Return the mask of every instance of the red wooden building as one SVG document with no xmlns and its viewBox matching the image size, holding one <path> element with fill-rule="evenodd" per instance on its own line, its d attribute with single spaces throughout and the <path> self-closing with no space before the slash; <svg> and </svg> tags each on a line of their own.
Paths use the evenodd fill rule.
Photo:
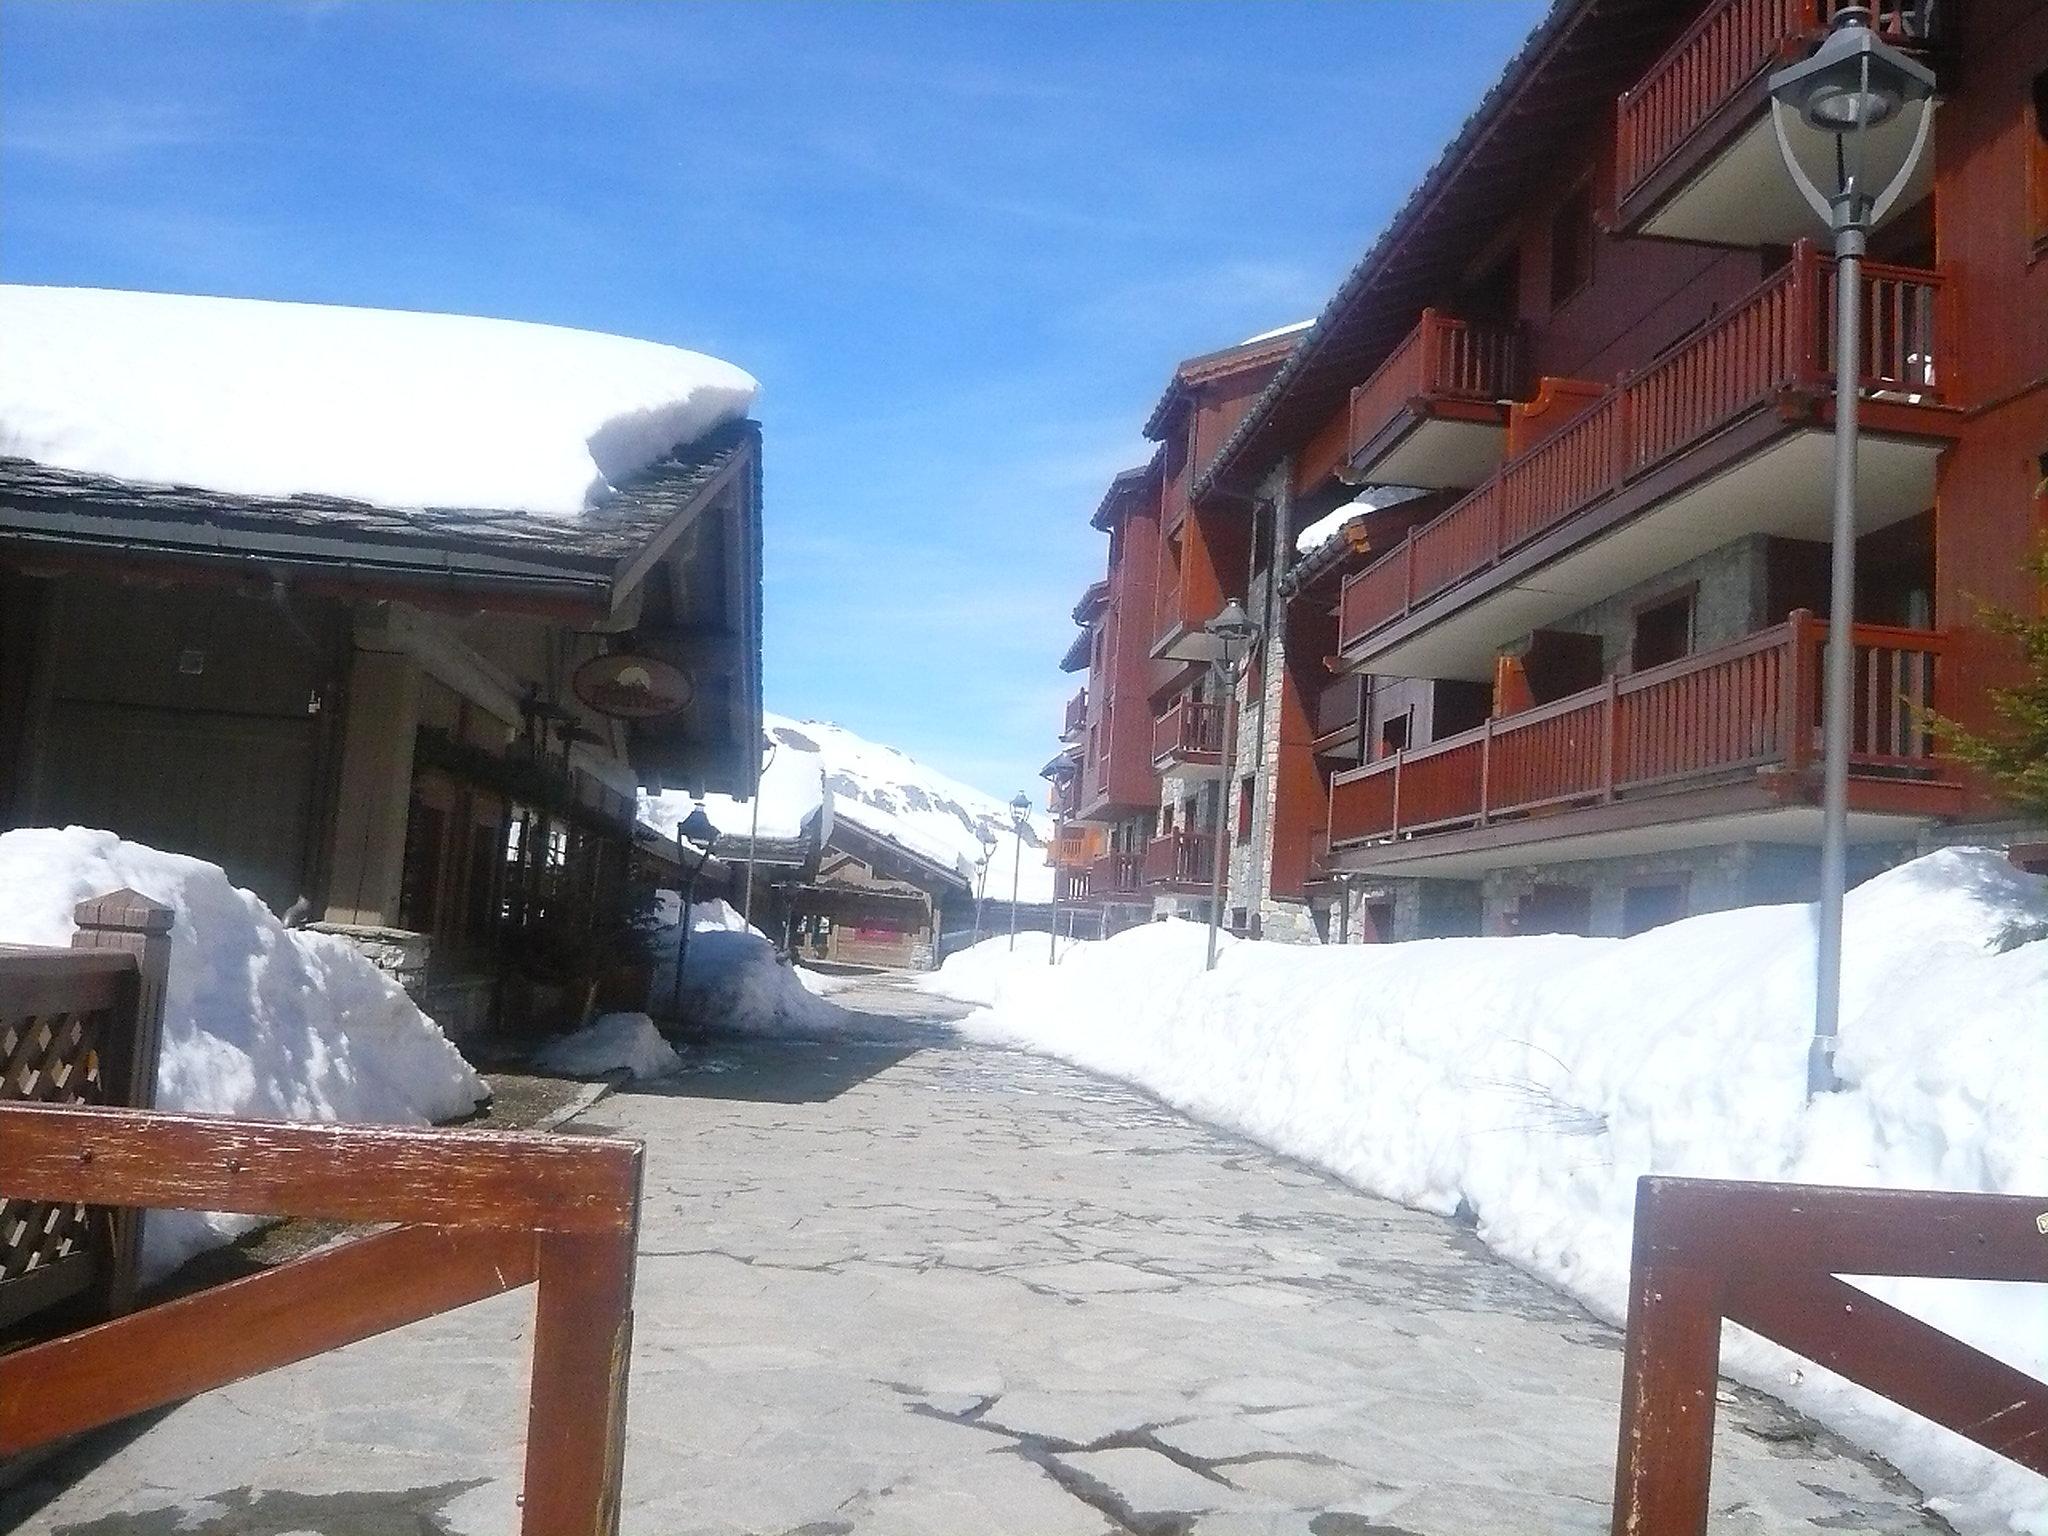
<svg viewBox="0 0 2048 1536">
<path fill-rule="evenodd" d="M 1631 932 L 1694 910 L 1812 896 L 1817 868 L 1819 653 L 1827 612 L 1833 271 L 1765 122 L 1765 76 L 1816 44 L 1838 0 L 1559 0 L 1450 147 L 1258 394 L 1221 411 L 1241 420 L 1176 436 L 1173 391 L 1153 420 L 1165 442 L 1162 557 L 1161 635 L 1198 621 L 1214 591 L 1243 595 L 1264 628 L 1237 761 L 1231 906 L 1274 932 L 1393 936 L 1482 931 Z M 2022 558 L 2044 531 L 2040 485 L 2048 470 L 2048 9 L 2030 0 L 1923 6 L 1886 0 L 1877 24 L 1936 69 L 1941 100 L 1923 171 L 1871 242 L 1862 355 L 1857 663 L 1851 798 L 1852 873 L 1957 837 L 2007 834 L 1998 806 L 1939 754 L 1917 707 L 1982 720 L 1986 690 L 2012 662 L 1977 622 L 1978 599 L 2029 609 L 2039 600 Z M 1200 694 L 1160 728 L 1168 766 L 1198 765 Z"/>
</svg>

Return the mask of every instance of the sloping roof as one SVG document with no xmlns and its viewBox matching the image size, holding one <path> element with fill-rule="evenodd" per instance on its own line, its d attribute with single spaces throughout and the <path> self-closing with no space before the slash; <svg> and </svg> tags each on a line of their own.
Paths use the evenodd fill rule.
<svg viewBox="0 0 2048 1536">
<path fill-rule="evenodd" d="M 878 853 L 898 861 L 912 872 L 914 882 L 934 891 L 943 887 L 965 892 L 971 888 L 971 881 L 957 869 L 947 867 L 904 843 L 872 828 L 843 817 L 836 818 L 826 840 L 827 846 L 857 853 Z"/>
<path fill-rule="evenodd" d="M 1279 361 L 1288 356 L 1309 332 L 1290 328 L 1277 333 L 1186 359 L 1177 365 L 1167 386 L 1142 429 L 1144 437 L 1156 440 L 1162 436 L 1170 420 L 1191 402 L 1193 394 L 1203 384 Z"/>
<path fill-rule="evenodd" d="M 259 560 L 274 565 L 345 567 L 447 587 L 526 583 L 609 588 L 663 532 L 688 513 L 758 446 L 759 424 L 746 419 L 721 426 L 627 481 L 614 496 L 572 518 L 478 508 L 393 508 L 328 496 L 248 496 L 188 487 L 143 484 L 11 458 L 0 458 L 0 535 L 52 549 L 118 546 L 125 554 Z"/>
<path fill-rule="evenodd" d="M 1078 631 L 1070 643 L 1059 664 L 1061 671 L 1068 673 L 1083 671 L 1090 665 L 1092 653 L 1092 628 L 1084 627 Z"/>
<path fill-rule="evenodd" d="M 1617 94 L 1632 84 L 1688 21 L 1694 8 L 1664 0 L 1557 0 L 1390 223 L 1352 270 L 1245 417 L 1196 476 L 1191 492 L 1197 500 L 1224 486 L 1242 489 L 1322 424 L 1410 331 L 1421 308 L 1439 297 L 1492 235 L 1523 207 L 1532 181 L 1556 159 L 1561 145 L 1607 118 Z"/>
<path fill-rule="evenodd" d="M 1118 510 L 1129 500 L 1155 485 L 1163 465 L 1163 449 L 1156 451 L 1146 464 L 1119 472 L 1112 480 L 1090 521 L 1092 526 L 1101 531 L 1109 531 L 1114 524 Z"/>
<path fill-rule="evenodd" d="M 1109 593 L 1109 585 L 1107 579 L 1099 579 L 1087 587 L 1072 611 L 1073 621 L 1079 625 L 1090 625 L 1107 604 Z"/>
</svg>

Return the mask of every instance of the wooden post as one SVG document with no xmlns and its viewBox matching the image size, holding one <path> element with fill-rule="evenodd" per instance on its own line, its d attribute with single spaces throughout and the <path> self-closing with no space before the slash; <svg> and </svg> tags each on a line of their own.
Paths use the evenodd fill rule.
<svg viewBox="0 0 2048 1536">
<path fill-rule="evenodd" d="M 1481 762 L 1478 811 L 1478 826 L 1483 827 L 1488 826 L 1491 789 L 1491 747 L 1494 731 L 1494 717 L 1490 714 L 1483 724 L 1483 732 L 1481 740 Z"/>
<path fill-rule="evenodd" d="M 134 954 L 138 968 L 127 1039 L 110 1042 L 116 1049 L 101 1068 L 107 1104 L 147 1110 L 154 1102 L 170 956 L 174 910 L 126 887 L 76 905 L 71 948 Z M 107 1272 L 102 1283 L 103 1306 L 110 1316 L 130 1310 L 135 1302 L 143 1212 L 125 1208 L 108 1212 L 111 1226 Z"/>
<path fill-rule="evenodd" d="M 618 1531 L 626 1418 L 626 1387 L 631 1345 L 636 1226 L 597 1234 L 544 1232 L 538 1235 L 536 1318 L 525 1461 L 522 1536 L 613 1536 Z"/>
<path fill-rule="evenodd" d="M 1412 611 L 1415 591 L 1414 566 L 1415 529 L 1410 527 L 1404 538 L 1404 595 L 1403 614 Z"/>
<path fill-rule="evenodd" d="M 1710 1271 L 1660 1256 L 1658 1199 L 1654 1180 L 1639 1181 L 1634 1236 L 1634 1257 L 1624 1359 L 1612 1536 L 1703 1536 L 1707 1525 L 1721 1325 L 1719 1281 Z"/>
<path fill-rule="evenodd" d="M 1611 672 L 1606 680 L 1603 707 L 1605 719 L 1602 797 L 1604 802 L 1613 802 L 1616 793 L 1619 722 L 1618 697 L 1619 675 Z"/>
</svg>

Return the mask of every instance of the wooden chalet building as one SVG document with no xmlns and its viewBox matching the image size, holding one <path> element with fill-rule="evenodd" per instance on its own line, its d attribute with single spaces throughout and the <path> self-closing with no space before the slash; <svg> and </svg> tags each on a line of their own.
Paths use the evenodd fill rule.
<svg viewBox="0 0 2048 1536">
<path fill-rule="evenodd" d="M 859 966 L 923 970 L 935 968 L 948 912 L 972 901 L 971 883 L 957 868 L 927 856 L 900 841 L 842 816 L 833 818 L 813 874 L 802 883 L 783 888 L 779 893 L 790 915 L 793 959 Z"/>
<path fill-rule="evenodd" d="M 1518 931 L 1633 932 L 1695 911 L 1814 895 L 1819 843 L 1819 660 L 1828 607 L 1833 269 L 1765 122 L 1764 77 L 1818 43 L 1837 0 L 1558 0 L 1438 163 L 1235 421 L 1164 464 L 1162 546 L 1179 527 L 1182 579 L 1160 603 L 1162 636 L 1203 616 L 1187 572 L 1214 572 L 1263 625 L 1244 705 L 1232 795 L 1231 921 L 1274 936 L 1336 939 Z M 1976 618 L 1979 600 L 2030 611 L 2040 599 L 2023 559 L 2045 532 L 2040 486 L 2048 470 L 2048 8 L 2028 0 L 1885 1 L 1877 24 L 1936 69 L 1940 101 L 1923 173 L 1871 241 L 1862 372 L 1856 675 L 1850 822 L 1852 876 L 1946 841 L 2012 834 L 1996 801 L 1937 751 L 1918 706 L 1984 723 L 1987 691 L 2014 662 Z M 1201 760 L 1203 700 L 1194 690 L 1159 710 L 1166 782 Z M 1195 795 L 1195 837 L 1215 825 L 1210 801 Z"/>
<path fill-rule="evenodd" d="M 77 823 L 217 863 L 281 915 L 352 937 L 405 978 L 453 1036 L 498 1022 L 546 1027 L 578 1016 L 594 983 L 607 1003 L 637 1007 L 638 957 L 620 939 L 639 877 L 660 879 L 675 860 L 636 828 L 636 788 L 669 785 L 752 793 L 760 738 L 760 434 L 756 423 L 737 419 L 684 444 L 575 517 L 482 508 L 392 506 L 319 495 L 251 495 L 125 479 L 0 457 L 0 828 Z"/>
</svg>

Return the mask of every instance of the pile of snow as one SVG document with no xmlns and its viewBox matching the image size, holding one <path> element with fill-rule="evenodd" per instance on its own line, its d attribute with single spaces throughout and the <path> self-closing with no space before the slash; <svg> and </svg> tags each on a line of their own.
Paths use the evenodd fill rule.
<svg viewBox="0 0 2048 1536">
<path fill-rule="evenodd" d="M 540 1070 L 566 1076 L 594 1078 L 621 1071 L 635 1079 L 659 1077 L 680 1070 L 682 1060 L 659 1033 L 646 1013 L 621 1012 L 601 1015 L 583 1028 L 549 1043 L 535 1056 L 535 1064 Z"/>
<path fill-rule="evenodd" d="M 722 899 L 692 904 L 690 937 L 684 966 L 681 1009 L 684 1022 L 717 1030 L 775 1036 L 830 1034 L 844 1025 L 847 1012 L 826 1000 L 775 946 Z M 673 893 L 663 893 L 650 943 L 654 969 L 650 996 L 658 1007 L 666 1009 L 675 993 L 675 965 L 681 941 Z"/>
<path fill-rule="evenodd" d="M 1014 946 L 1008 933 L 982 940 L 948 955 L 937 970 L 919 975 L 913 984 L 920 990 L 984 1006 L 992 1005 L 1005 987 L 1017 985 L 1017 972 L 1043 972 L 1056 963 L 1065 965 L 1077 950 L 1094 947 L 1099 941 L 1061 937 L 1054 943 L 1046 932 L 1024 932 L 1016 934 Z"/>
<path fill-rule="evenodd" d="M 1019 902 L 1045 905 L 1052 899 L 1051 821 L 1034 812 L 1023 839 L 1016 834 L 1008 802 L 965 785 L 892 748 L 873 743 L 837 725 L 768 714 L 763 719 L 775 752 L 763 780 L 760 837 L 792 838 L 800 834 L 808 817 L 821 814 L 827 836 L 834 820 L 844 819 L 972 882 L 977 881 L 984 829 L 997 839 L 986 879 L 989 899 L 1008 901 L 1015 871 Z M 640 818 L 667 834 L 700 803 L 721 834 L 721 852 L 742 859 L 753 812 L 749 802 L 715 795 L 696 800 L 677 791 L 641 798 Z"/>
<path fill-rule="evenodd" d="M 255 895 L 233 886 L 218 866 L 121 840 L 109 832 L 76 828 L 19 830 L 0 834 L 0 942 L 66 947 L 75 929 L 71 913 L 82 900 L 130 888 L 176 910 L 155 1104 L 160 1109 L 276 1119 L 424 1124 L 463 1115 L 489 1094 L 486 1085 L 400 987 L 341 938 L 286 928 Z M 151 1279 L 257 1223 L 251 1218 L 182 1211 L 157 1211 L 145 1219 L 144 1270 Z"/>
<path fill-rule="evenodd" d="M 1488 1244 L 1618 1322 L 1625 1316 L 1635 1182 L 1643 1173 L 2048 1194 L 2048 939 L 1999 948 L 2048 919 L 2048 884 L 1981 850 L 1949 850 L 1888 872 L 1853 892 L 1848 902 L 1840 1069 L 1845 1091 L 1804 1102 L 1813 943 L 1809 907 L 1756 908 L 1695 917 L 1628 940 L 1533 937 L 1314 948 L 1229 942 L 1213 975 L 1202 975 L 1203 929 L 1189 923 L 1152 924 L 1077 950 L 1060 965 L 1010 968 L 998 979 L 995 1006 L 960 1026 L 973 1033 L 1044 1051 L 1145 1086 L 1173 1103 L 1392 1198 L 1444 1213 L 1468 1206 Z M 2048 1531 L 2048 1483 L 1749 1335 L 1732 1332 L 1723 1359 L 1732 1372 L 1812 1413 L 1892 1460 L 1960 1529 Z M 2034 1375 L 2048 1375 L 2048 1288 L 1869 1279 L 1866 1289 Z"/>
<path fill-rule="evenodd" d="M 746 372 L 716 358 L 655 343 L 540 324 L 465 316 L 125 291 L 0 285 L 0 333 L 7 337 L 9 367 L 0 371 L 0 454 L 132 480 L 254 495 L 325 494 L 395 507 L 482 508 L 572 517 L 669 452 L 749 410 L 758 386 Z"/>
<path fill-rule="evenodd" d="M 1345 524 L 1358 517 L 1412 500 L 1428 493 L 1422 489 L 1403 486 L 1375 486 L 1305 527 L 1296 538 L 1296 554 L 1305 555 L 1313 553 L 1336 537 Z"/>
</svg>

